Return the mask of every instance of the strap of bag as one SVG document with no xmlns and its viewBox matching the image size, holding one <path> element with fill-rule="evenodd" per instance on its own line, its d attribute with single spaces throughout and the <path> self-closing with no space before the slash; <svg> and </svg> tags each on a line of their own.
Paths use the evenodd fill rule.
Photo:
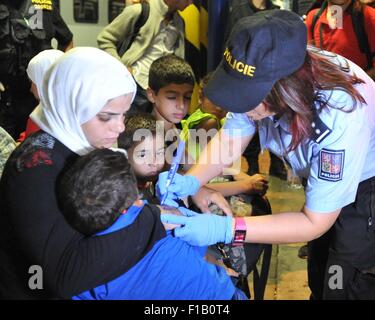
<svg viewBox="0 0 375 320">
<path fill-rule="evenodd" d="M 365 25 L 364 10 L 364 5 L 359 8 L 361 9 L 358 10 L 354 9 L 352 4 L 350 8 L 351 11 L 353 28 L 357 38 L 359 46 L 361 52 L 365 54 L 367 59 L 367 69 L 368 69 L 372 68 L 373 64 L 373 59 L 374 53 L 371 52 Z"/>
<path fill-rule="evenodd" d="M 140 28 L 145 24 L 149 16 L 149 13 L 150 9 L 148 1 L 145 0 L 141 2 L 141 13 L 136 22 L 134 28 L 133 33 L 131 38 L 124 39 L 124 40 L 118 48 L 117 50 L 120 57 L 126 52 L 134 41 L 139 32 Z"/>
<path fill-rule="evenodd" d="M 314 39 L 314 30 L 317 22 L 324 10 L 327 8 L 328 4 L 327 0 L 325 0 L 322 4 L 320 8 L 314 16 L 312 22 L 312 24 L 310 30 L 311 34 L 311 38 Z"/>
<path fill-rule="evenodd" d="M 263 300 L 264 298 L 264 294 L 267 283 L 268 276 L 272 253 L 272 245 L 268 244 L 264 244 L 262 264 L 260 274 L 257 267 L 254 268 L 253 276 L 254 296 L 254 300 Z"/>
<path fill-rule="evenodd" d="M 365 54 L 367 59 L 367 69 L 372 68 L 373 64 L 373 58 L 375 55 L 371 50 L 369 44 L 368 38 L 365 26 L 364 11 L 364 5 L 361 6 L 359 10 L 353 9 L 353 1 L 348 10 L 352 17 L 352 21 L 353 29 L 355 33 L 358 43 L 361 52 Z M 314 30 L 317 22 L 323 12 L 327 8 L 328 2 L 325 0 L 320 8 L 313 18 L 311 28 L 310 30 L 312 39 L 314 39 Z"/>
</svg>

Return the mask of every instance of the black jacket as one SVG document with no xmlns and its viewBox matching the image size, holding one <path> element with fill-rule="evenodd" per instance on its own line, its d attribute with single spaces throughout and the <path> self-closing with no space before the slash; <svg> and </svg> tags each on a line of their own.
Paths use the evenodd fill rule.
<svg viewBox="0 0 375 320">
<path fill-rule="evenodd" d="M 55 0 L 46 1 L 44 9 L 35 7 L 31 0 L 13 1 L 0 0 L 0 81 L 5 85 L 13 84 L 13 77 L 20 76 L 27 78 L 25 70 L 31 58 L 43 50 L 51 48 L 51 41 L 54 37 L 58 42 L 59 49 L 63 49 L 72 41 L 73 35 L 61 17 L 58 9 L 55 4 Z"/>
<path fill-rule="evenodd" d="M 78 156 L 47 133 L 40 131 L 30 137 L 13 152 L 5 167 L 0 186 L 0 298 L 12 299 L 67 298 L 112 280 L 127 271 L 151 249 L 154 243 L 166 235 L 164 228 L 160 220 L 160 213 L 158 209 L 148 207 L 136 220 L 133 224 L 117 232 L 100 237 L 85 237 L 71 228 L 65 220 L 58 206 L 56 194 L 56 186 L 60 175 Z M 29 281 L 33 274 L 28 271 L 35 265 L 40 266 L 43 272 L 43 289 L 29 289 Z"/>
</svg>

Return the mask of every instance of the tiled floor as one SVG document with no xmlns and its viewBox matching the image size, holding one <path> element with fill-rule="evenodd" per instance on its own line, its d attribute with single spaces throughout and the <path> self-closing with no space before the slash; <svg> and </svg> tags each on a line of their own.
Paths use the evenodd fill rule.
<svg viewBox="0 0 375 320">
<path fill-rule="evenodd" d="M 302 244 L 291 244 L 289 245 L 274 245 L 273 250 L 268 280 L 264 298 L 266 300 L 304 300 L 309 299 L 310 292 L 307 283 L 307 261 L 298 257 L 297 254 L 299 249 Z M 299 211 L 304 203 L 304 194 L 302 188 L 297 189 L 289 187 L 287 182 L 269 175 L 269 188 L 267 195 L 271 203 L 273 214 L 280 212 L 291 211 Z M 260 171 L 268 177 L 269 157 L 268 153 L 264 153 L 260 158 Z M 252 283 L 252 275 L 250 275 L 249 282 Z"/>
</svg>

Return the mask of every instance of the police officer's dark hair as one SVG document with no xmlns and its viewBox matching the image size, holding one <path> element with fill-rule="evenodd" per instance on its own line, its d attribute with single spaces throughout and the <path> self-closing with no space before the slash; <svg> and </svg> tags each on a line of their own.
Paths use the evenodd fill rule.
<svg viewBox="0 0 375 320">
<path fill-rule="evenodd" d="M 58 186 L 58 194 L 59 204 L 68 223 L 74 228 L 81 233 L 89 236 L 106 229 L 113 224 L 124 210 L 131 206 L 138 197 L 137 185 L 135 176 L 125 154 L 107 149 L 96 149 L 88 154 L 80 157 L 63 175 Z"/>
<path fill-rule="evenodd" d="M 335 64 L 327 58 L 324 52 L 319 51 L 319 49 L 311 48 L 307 51 L 304 64 L 296 71 L 290 75 L 277 81 L 263 102 L 268 110 L 280 116 L 286 114 L 290 121 L 290 127 L 292 138 L 288 150 L 295 150 L 300 143 L 305 140 L 311 138 L 313 131 L 311 124 L 313 120 L 315 108 L 311 107 L 317 103 L 320 107 L 320 110 L 328 107 L 337 108 L 348 113 L 354 111 L 359 103 L 366 104 L 364 99 L 354 85 L 365 82 L 356 76 L 349 73 L 347 67 Z M 352 106 L 348 103 L 343 107 L 337 107 L 330 97 L 326 97 L 322 92 L 324 90 L 339 90 L 344 92 L 350 96 L 352 100 Z"/>
<path fill-rule="evenodd" d="M 195 78 L 194 73 L 191 67 L 188 62 L 177 56 L 173 54 L 169 55 L 163 56 L 154 61 L 151 65 L 149 72 L 149 87 L 157 94 L 160 89 L 165 87 L 171 84 L 191 84 L 193 87 L 195 83 Z"/>
<path fill-rule="evenodd" d="M 153 136 L 157 135 L 156 134 L 157 122 L 153 115 L 147 113 L 139 112 L 135 112 L 130 114 L 127 114 L 124 122 L 125 126 L 125 130 L 121 133 L 118 139 L 118 148 L 122 148 L 127 150 L 137 145 L 142 141 L 135 141 L 134 136 L 135 132 L 140 129 L 145 129 L 150 131 Z"/>
</svg>

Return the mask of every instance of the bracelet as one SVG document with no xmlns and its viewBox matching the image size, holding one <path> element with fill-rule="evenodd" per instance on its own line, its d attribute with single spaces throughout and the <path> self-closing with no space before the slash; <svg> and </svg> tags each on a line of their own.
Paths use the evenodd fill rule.
<svg viewBox="0 0 375 320">
<path fill-rule="evenodd" d="M 239 217 L 235 218 L 235 229 L 234 238 L 232 244 L 234 246 L 241 246 L 244 244 L 246 237 L 246 223 L 244 218 L 242 217 Z"/>
</svg>

